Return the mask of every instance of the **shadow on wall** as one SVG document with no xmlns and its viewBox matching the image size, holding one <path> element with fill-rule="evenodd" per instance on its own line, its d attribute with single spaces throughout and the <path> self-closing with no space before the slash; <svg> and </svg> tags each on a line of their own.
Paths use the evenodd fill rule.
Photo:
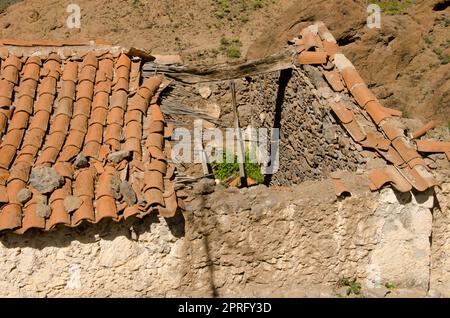
<svg viewBox="0 0 450 318">
<path fill-rule="evenodd" d="M 0 242 L 5 248 L 28 247 L 41 250 L 46 247 L 66 247 L 70 245 L 72 241 L 78 241 L 85 244 L 93 243 L 101 240 L 113 240 L 119 236 L 124 236 L 131 240 L 136 240 L 141 234 L 152 231 L 152 224 L 165 222 L 174 237 L 180 238 L 185 236 L 185 219 L 181 211 L 177 211 L 177 214 L 172 218 L 167 219 L 160 217 L 156 214 L 151 214 L 143 219 L 131 218 L 125 221 L 118 223 L 109 219 L 105 219 L 96 224 L 85 222 L 76 227 L 72 228 L 61 225 L 48 232 L 44 232 L 38 229 L 32 229 L 21 235 L 10 232 L 0 233 Z"/>
</svg>

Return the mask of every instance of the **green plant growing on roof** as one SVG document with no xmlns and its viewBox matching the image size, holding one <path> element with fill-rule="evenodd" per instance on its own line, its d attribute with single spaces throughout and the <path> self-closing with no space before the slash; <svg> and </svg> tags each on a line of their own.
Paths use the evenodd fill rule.
<svg viewBox="0 0 450 318">
<path fill-rule="evenodd" d="M 239 164 L 236 156 L 227 151 L 223 155 L 223 162 L 218 162 L 214 161 L 211 164 L 214 176 L 221 181 L 226 180 L 232 177 L 239 177 Z M 250 162 L 250 157 L 248 149 L 245 154 L 245 159 L 244 168 L 246 176 L 254 180 L 258 183 L 264 183 L 264 176 L 261 172 L 260 166 L 258 163 Z M 233 158 L 233 162 L 226 162 L 226 157 Z"/>
</svg>

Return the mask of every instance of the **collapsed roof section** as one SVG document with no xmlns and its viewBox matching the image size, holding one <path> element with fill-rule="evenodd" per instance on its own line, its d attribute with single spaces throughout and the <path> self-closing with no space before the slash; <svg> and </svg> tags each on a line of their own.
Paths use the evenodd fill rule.
<svg viewBox="0 0 450 318">
<path fill-rule="evenodd" d="M 85 221 L 96 223 L 106 218 L 118 221 L 133 216 L 141 217 L 155 211 L 166 217 L 174 216 L 179 203 L 173 183 L 174 166 L 168 163 L 169 146 L 168 139 L 173 128 L 167 125 L 157 102 L 159 93 L 169 82 L 161 75 L 151 77 L 141 83 L 141 58 L 128 56 L 122 48 L 110 46 L 106 43 L 97 41 L 85 43 L 45 41 L 31 42 L 2 40 L 0 68 L 0 231 L 11 230 L 21 234 L 32 228 L 50 230 L 59 224 L 74 227 Z"/>
<path fill-rule="evenodd" d="M 434 128 L 432 123 L 427 124 L 423 128 L 409 136 L 407 136 L 398 119 L 403 114 L 399 111 L 384 107 L 368 87 L 351 62 L 345 57 L 333 36 L 323 22 L 319 22 L 302 30 L 300 36 L 293 40 L 296 53 L 296 65 L 312 65 L 318 67 L 334 92 L 346 92 L 352 96 L 359 108 L 343 101 L 337 101 L 329 106 L 332 110 L 353 140 L 364 148 L 374 151 L 385 160 L 385 166 L 369 171 L 370 189 L 376 191 L 388 183 L 400 192 L 407 192 L 411 190 L 424 191 L 436 185 L 437 181 L 430 171 L 421 154 L 437 152 L 445 153 L 450 161 L 450 142 L 420 139 L 429 129 Z M 334 178 L 338 195 L 345 192 L 345 183 L 338 177 Z M 364 118 L 360 121 L 356 118 Z"/>
</svg>

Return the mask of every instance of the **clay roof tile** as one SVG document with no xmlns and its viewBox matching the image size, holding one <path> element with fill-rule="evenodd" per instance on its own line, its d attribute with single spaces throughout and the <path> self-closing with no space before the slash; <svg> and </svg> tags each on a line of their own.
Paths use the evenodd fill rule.
<svg viewBox="0 0 450 318">
<path fill-rule="evenodd" d="M 325 52 L 310 52 L 304 51 L 299 54 L 298 59 L 298 63 L 302 65 L 326 64 L 327 60 L 327 53 Z"/>
<path fill-rule="evenodd" d="M 388 183 L 392 184 L 398 191 L 403 192 L 407 192 L 411 191 L 411 184 L 392 166 L 387 166 L 386 168 L 373 170 L 367 175 L 372 183 L 370 186 L 372 191 L 380 189 L 384 184 Z"/>
<path fill-rule="evenodd" d="M 411 136 L 413 139 L 417 139 L 421 137 L 427 133 L 430 130 L 434 128 L 435 128 L 435 123 L 432 121 L 428 122 L 428 123 L 412 133 Z"/>
</svg>

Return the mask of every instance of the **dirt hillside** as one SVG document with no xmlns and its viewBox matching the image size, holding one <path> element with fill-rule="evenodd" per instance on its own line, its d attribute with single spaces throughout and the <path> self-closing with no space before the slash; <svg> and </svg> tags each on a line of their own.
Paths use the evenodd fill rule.
<svg viewBox="0 0 450 318">
<path fill-rule="evenodd" d="M 66 28 L 67 5 L 75 1 L 45 0 L 39 1 L 25 0 L 21 1 L 7 1 L 6 5 L 16 2 L 3 10 L 0 16 L 1 37 L 30 39 L 43 38 L 49 39 L 76 38 L 103 38 L 122 45 L 144 48 L 154 53 L 180 53 L 186 63 L 197 64 L 214 63 L 227 61 L 235 63 L 247 59 L 258 58 L 275 52 L 286 44 L 287 40 L 296 35 L 301 28 L 315 20 L 323 20 L 334 34 L 345 53 L 354 63 L 376 94 L 387 106 L 403 110 L 406 116 L 417 116 L 424 120 L 435 119 L 441 125 L 450 126 L 450 0 L 430 0 L 402 1 L 404 5 L 393 5 L 394 1 L 381 0 L 383 11 L 380 29 L 369 29 L 366 25 L 368 0 L 318 0 L 313 2 L 305 0 L 200 0 L 195 2 L 183 0 L 132 0 L 76 1 L 81 8 L 81 29 L 70 29 Z"/>
</svg>

